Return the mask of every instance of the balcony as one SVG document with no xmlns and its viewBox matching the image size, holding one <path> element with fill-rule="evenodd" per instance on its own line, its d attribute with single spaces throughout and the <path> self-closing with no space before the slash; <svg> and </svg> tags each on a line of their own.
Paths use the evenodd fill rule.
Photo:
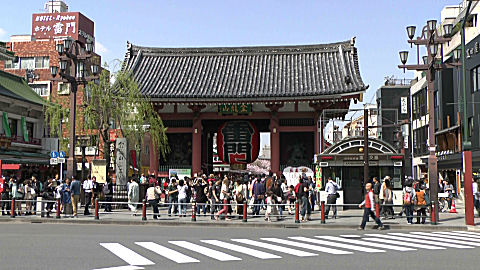
<svg viewBox="0 0 480 270">
<path fill-rule="evenodd" d="M 1 146 L 8 148 L 14 144 L 22 144 L 22 146 L 28 145 L 29 146 L 33 146 L 36 148 L 40 147 L 41 149 L 42 143 L 41 139 L 35 138 L 30 138 L 28 142 L 24 140 L 23 136 L 18 136 L 6 137 L 5 134 L 1 134 L 0 137 Z"/>
</svg>

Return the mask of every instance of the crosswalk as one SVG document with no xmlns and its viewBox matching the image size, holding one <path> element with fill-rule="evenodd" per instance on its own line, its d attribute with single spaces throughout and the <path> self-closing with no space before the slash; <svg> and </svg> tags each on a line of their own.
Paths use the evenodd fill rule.
<svg viewBox="0 0 480 270">
<path fill-rule="evenodd" d="M 179 264 L 190 264 L 199 263 L 206 259 L 222 262 L 243 261 L 245 257 L 260 260 L 271 260 L 286 259 L 290 256 L 299 257 L 314 258 L 323 254 L 337 256 L 347 256 L 358 252 L 365 253 L 406 252 L 420 250 L 444 250 L 448 248 L 463 249 L 472 249 L 480 246 L 480 233 L 474 232 L 453 231 L 449 232 L 443 232 L 375 233 L 368 233 L 356 235 L 344 235 L 336 236 L 324 235 L 306 236 L 262 237 L 258 239 L 210 239 L 194 241 L 174 240 L 163 243 L 147 242 L 121 243 L 98 243 L 104 248 L 117 257 L 124 261 L 126 265 L 95 269 L 126 270 L 148 269 L 148 267 L 167 260 Z M 157 258 L 152 258 L 151 253 L 157 254 Z"/>
</svg>

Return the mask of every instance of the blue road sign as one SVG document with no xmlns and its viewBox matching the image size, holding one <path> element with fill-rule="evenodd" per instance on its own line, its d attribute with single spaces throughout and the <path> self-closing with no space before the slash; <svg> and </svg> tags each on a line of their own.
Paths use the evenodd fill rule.
<svg viewBox="0 0 480 270">
<path fill-rule="evenodd" d="M 54 151 L 53 150 L 50 154 L 50 157 L 53 158 L 57 158 L 58 156 L 58 152 Z"/>
<path fill-rule="evenodd" d="M 58 151 L 58 157 L 61 158 L 65 158 L 66 155 L 64 151 L 60 151 L 59 153 Z"/>
</svg>

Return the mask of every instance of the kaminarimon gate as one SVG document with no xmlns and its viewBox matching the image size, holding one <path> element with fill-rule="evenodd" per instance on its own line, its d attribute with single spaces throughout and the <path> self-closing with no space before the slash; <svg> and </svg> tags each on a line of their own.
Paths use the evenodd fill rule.
<svg viewBox="0 0 480 270">
<path fill-rule="evenodd" d="M 270 132 L 271 172 L 279 174 L 285 166 L 312 166 L 314 154 L 321 153 L 324 123 L 320 123 L 319 117 L 324 109 L 348 109 L 351 102 L 356 102 L 367 88 L 360 75 L 357 51 L 352 40 L 329 44 L 282 46 L 195 48 L 159 48 L 138 46 L 129 43 L 123 68 L 131 71 L 139 86 L 141 93 L 152 100 L 166 127 L 171 151 L 165 161 L 150 151 L 150 171 L 163 171 L 167 168 L 190 168 L 192 174 L 213 172 L 213 140 L 216 136 L 218 156 L 227 164 L 244 164 L 257 159 L 259 148 L 258 132 Z M 344 117 L 347 110 L 338 110 L 344 112 L 333 117 Z"/>
</svg>

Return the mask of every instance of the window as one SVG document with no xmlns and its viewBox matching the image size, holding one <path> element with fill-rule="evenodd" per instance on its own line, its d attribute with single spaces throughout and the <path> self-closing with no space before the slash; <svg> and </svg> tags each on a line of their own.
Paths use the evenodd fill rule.
<svg viewBox="0 0 480 270">
<path fill-rule="evenodd" d="M 33 57 L 22 57 L 24 58 L 20 58 L 20 69 L 34 69 L 35 67 L 35 58 Z"/>
<path fill-rule="evenodd" d="M 38 69 L 45 68 L 49 68 L 49 58 L 48 56 L 46 57 L 35 57 L 35 68 Z"/>
<path fill-rule="evenodd" d="M 11 60 L 5 60 L 4 63 L 4 68 L 7 69 L 18 69 L 18 63 L 19 62 L 15 63 Z"/>
<path fill-rule="evenodd" d="M 49 96 L 49 89 L 48 84 L 30 84 L 30 86 L 38 95 L 43 96 Z"/>
<path fill-rule="evenodd" d="M 480 90 L 480 66 L 477 66 L 471 70 L 471 76 L 472 88 L 472 92 L 476 92 Z"/>
<path fill-rule="evenodd" d="M 29 140 L 31 143 L 32 138 L 34 138 L 34 124 L 30 122 L 26 122 L 26 128 Z"/>
<path fill-rule="evenodd" d="M 427 106 L 426 102 L 427 98 L 426 94 L 427 94 L 426 88 L 424 88 L 412 96 L 413 115 L 413 119 L 418 119 L 427 114 Z"/>
<path fill-rule="evenodd" d="M 17 134 L 17 124 L 18 120 L 16 119 L 8 119 L 10 129 L 12 137 L 15 137 Z"/>
<path fill-rule="evenodd" d="M 58 95 L 69 95 L 70 93 L 70 85 L 71 84 L 67 83 L 60 82 L 58 85 Z"/>
</svg>

